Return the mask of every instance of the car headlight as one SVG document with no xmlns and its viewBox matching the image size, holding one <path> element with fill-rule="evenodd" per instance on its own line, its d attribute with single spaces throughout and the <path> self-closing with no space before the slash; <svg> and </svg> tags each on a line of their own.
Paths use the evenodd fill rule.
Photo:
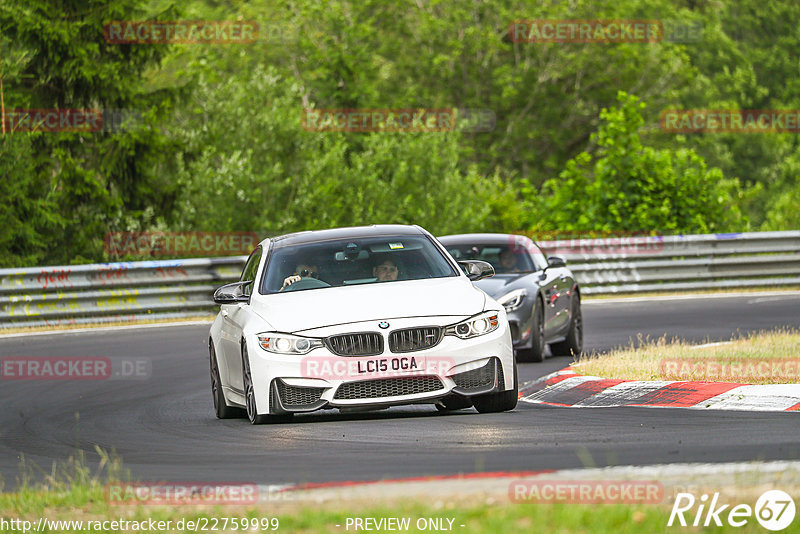
<svg viewBox="0 0 800 534">
<path fill-rule="evenodd" d="M 497 311 L 488 311 L 456 324 L 445 327 L 445 335 L 453 335 L 462 339 L 466 339 L 487 334 L 495 330 L 499 327 L 499 315 Z"/>
<path fill-rule="evenodd" d="M 507 311 L 512 311 L 518 309 L 523 303 L 527 294 L 526 289 L 518 289 L 510 292 L 497 299 L 498 303 L 504 306 Z"/>
<path fill-rule="evenodd" d="M 257 335 L 260 347 L 267 351 L 279 354 L 298 355 L 306 354 L 312 350 L 324 346 L 323 342 L 319 339 L 275 333 L 265 333 Z"/>
</svg>

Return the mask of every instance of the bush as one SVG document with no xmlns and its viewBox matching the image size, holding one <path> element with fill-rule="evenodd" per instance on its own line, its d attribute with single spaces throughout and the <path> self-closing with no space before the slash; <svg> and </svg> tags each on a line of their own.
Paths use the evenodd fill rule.
<svg viewBox="0 0 800 534">
<path fill-rule="evenodd" d="M 227 231 L 252 231 L 268 234 L 329 227 L 381 223 L 418 224 L 437 234 L 496 229 L 515 224 L 514 193 L 498 177 L 482 178 L 473 168 L 463 174 L 458 167 L 458 133 L 325 133 L 308 131 L 302 128 L 303 94 L 300 86 L 280 76 L 273 68 L 257 67 L 244 79 L 230 80 L 213 85 L 202 80 L 194 97 L 193 115 L 180 119 L 177 134 L 187 148 L 178 163 L 182 194 L 174 224 L 188 230 Z"/>
<path fill-rule="evenodd" d="M 541 211 L 548 227 L 559 230 L 642 231 L 668 234 L 717 232 L 738 229 L 743 220 L 735 199 L 739 196 L 737 181 L 725 180 L 719 168 L 708 168 L 703 158 L 690 148 L 659 149 L 643 146 L 638 131 L 644 122 L 640 111 L 646 106 L 635 97 L 620 91 L 618 95 L 619 106 L 601 111 L 601 126 L 591 139 L 597 147 L 595 153 L 583 152 L 570 160 L 557 179 L 551 179 L 544 184 Z"/>
</svg>

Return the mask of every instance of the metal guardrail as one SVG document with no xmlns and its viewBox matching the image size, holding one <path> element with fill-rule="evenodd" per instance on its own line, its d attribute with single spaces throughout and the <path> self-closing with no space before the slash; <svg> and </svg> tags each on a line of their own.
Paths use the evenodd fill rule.
<svg viewBox="0 0 800 534">
<path fill-rule="evenodd" d="M 658 291 L 689 291 L 703 289 L 761 287 L 800 285 L 800 231 L 766 232 L 665 236 L 641 236 L 541 242 L 540 244 L 547 254 L 560 253 L 568 259 L 569 266 L 582 286 L 583 294 L 607 294 Z"/>
<path fill-rule="evenodd" d="M 211 297 L 215 287 L 238 279 L 246 256 L 224 258 L 129 262 L 70 266 L 0 269 L 0 328 L 129 321 L 152 318 L 162 319 L 204 315 L 215 310 Z M 547 254 L 559 253 L 566 257 L 585 294 L 607 294 L 708 289 L 800 285 L 800 231 L 672 236 L 641 236 L 540 242 Z"/>
<path fill-rule="evenodd" d="M 217 286 L 239 279 L 246 256 L 219 258 L 110 263 L 102 264 L 14 269 L 0 269 L 0 328 L 129 321 L 153 318 L 175 318 L 207 314 L 215 308 L 211 296 Z"/>
</svg>

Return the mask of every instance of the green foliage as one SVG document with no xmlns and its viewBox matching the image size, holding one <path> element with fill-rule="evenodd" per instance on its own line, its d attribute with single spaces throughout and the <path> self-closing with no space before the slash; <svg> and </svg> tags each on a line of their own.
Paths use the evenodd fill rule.
<svg viewBox="0 0 800 534">
<path fill-rule="evenodd" d="M 566 161 L 581 150 L 596 127 L 599 110 L 614 103 L 617 89 L 636 88 L 636 93 L 659 108 L 678 96 L 677 88 L 690 82 L 693 72 L 684 48 L 671 43 L 648 45 L 637 43 L 608 44 L 512 43 L 508 35 L 509 23 L 515 19 L 677 18 L 683 15 L 671 2 L 650 0 L 549 2 L 506 0 L 491 2 L 466 2 L 455 0 L 412 2 L 378 0 L 303 2 L 281 11 L 272 0 L 256 0 L 247 12 L 283 18 L 284 38 L 273 46 L 258 46 L 240 62 L 250 68 L 256 64 L 274 64 L 292 74 L 303 86 L 310 100 L 322 107 L 449 107 L 492 110 L 498 119 L 494 132 L 465 135 L 461 140 L 462 170 L 474 164 L 482 174 L 518 175 L 538 187 L 561 169 Z"/>
<path fill-rule="evenodd" d="M 53 192 L 49 190 L 47 184 L 34 172 L 33 141 L 38 134 L 19 134 L 13 136 L 7 135 L 0 138 L 0 177 L 6 177 L 0 181 L 0 226 L 3 230 L 0 234 L 0 266 L 34 265 L 42 262 L 49 257 L 48 248 L 51 244 L 48 236 L 57 231 L 64 223 L 53 200 Z"/>
<path fill-rule="evenodd" d="M 784 190 L 780 191 L 777 195 L 773 195 L 768 202 L 767 217 L 760 230 L 775 230 L 796 229 L 800 228 L 800 180 L 796 173 L 794 183 L 786 186 Z"/>
<path fill-rule="evenodd" d="M 791 0 L 610 0 L 465 2 L 458 0 L 358 0 L 229 2 L 153 0 L 5 0 L 0 3 L 0 64 L 6 108 L 108 108 L 133 110 L 139 118 L 134 125 L 114 133 L 7 134 L 0 146 L 2 182 L 0 266 L 100 261 L 105 232 L 132 230 L 253 230 L 266 235 L 300 229 L 378 222 L 413 222 L 440 234 L 453 231 L 516 231 L 533 229 L 676 232 L 798 228 L 800 145 L 797 134 L 668 134 L 658 130 L 658 116 L 663 109 L 800 109 L 800 71 L 794 50 L 800 37 L 800 5 Z M 303 130 L 300 117 L 304 107 L 489 109 L 498 119 L 493 131 L 449 133 L 316 133 Z M 516 19 L 654 19 L 703 29 L 696 41 L 647 43 L 523 43 L 510 40 L 509 24 Z M 104 42 L 103 24 L 112 20 L 178 20 L 254 20 L 261 26 L 260 39 L 254 44 L 190 45 L 121 45 Z M 647 107 L 616 99 L 619 91 L 638 96 Z"/>
<path fill-rule="evenodd" d="M 146 14 L 141 1 L 135 0 L 119 2 L 63 2 L 55 0 L 33 0 L 22 2 L 3 2 L 0 6 L 0 40 L 4 54 L 2 65 L 6 110 L 36 108 L 133 110 L 141 117 L 137 124 L 115 132 L 44 132 L 32 135 L 19 131 L 6 133 L 2 150 L 9 154 L 10 161 L 4 163 L 16 184 L 8 185 L 10 195 L 20 200 L 6 205 L 3 216 L 14 233 L 5 235 L 3 241 L 10 243 L 0 256 L 0 265 L 19 265 L 18 261 L 56 263 L 96 261 L 102 258 L 103 237 L 107 231 L 137 223 L 145 213 L 171 212 L 175 183 L 161 178 L 153 158 L 170 143 L 157 130 L 157 118 L 150 110 L 158 110 L 167 95 L 149 93 L 142 86 L 142 74 L 149 65 L 155 66 L 165 49 L 151 46 L 133 47 L 105 43 L 102 24 L 110 20 L 139 18 Z"/>
<path fill-rule="evenodd" d="M 302 129 L 302 96 L 298 84 L 281 76 L 274 68 L 256 67 L 246 78 L 211 84 L 201 79 L 188 116 L 175 118 L 180 124 L 175 135 L 187 149 L 178 162 L 182 196 L 176 227 L 214 231 L 255 231 L 265 234 L 340 226 L 379 223 L 419 224 L 437 233 L 457 232 L 478 226 L 497 228 L 509 223 L 506 207 L 513 204 L 513 193 L 496 177 L 485 179 L 472 170 L 462 174 L 458 165 L 458 133 L 380 133 L 358 134 L 313 132 Z M 491 204 L 486 199 L 499 203 L 503 209 Z"/>
<path fill-rule="evenodd" d="M 598 147 L 594 154 L 583 152 L 569 161 L 559 177 L 544 183 L 543 211 L 552 229 L 564 230 L 641 231 L 656 231 L 665 234 L 718 232 L 737 228 L 742 221 L 735 202 L 737 193 L 735 182 L 725 181 L 719 168 L 708 169 L 703 159 L 690 149 L 659 149 L 643 146 L 638 132 L 644 122 L 641 113 L 645 106 L 637 97 L 620 92 L 618 96 L 619 106 L 600 112 L 602 123 L 597 133 L 591 137 Z"/>
</svg>

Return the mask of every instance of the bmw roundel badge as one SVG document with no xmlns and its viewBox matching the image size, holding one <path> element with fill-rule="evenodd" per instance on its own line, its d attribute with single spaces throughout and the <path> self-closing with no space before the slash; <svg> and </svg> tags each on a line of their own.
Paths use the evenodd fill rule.
<svg viewBox="0 0 800 534">
<path fill-rule="evenodd" d="M 390 324 L 389 323 L 385 321 L 382 321 L 378 323 L 378 325 L 381 329 L 385 329 L 389 328 Z"/>
</svg>

